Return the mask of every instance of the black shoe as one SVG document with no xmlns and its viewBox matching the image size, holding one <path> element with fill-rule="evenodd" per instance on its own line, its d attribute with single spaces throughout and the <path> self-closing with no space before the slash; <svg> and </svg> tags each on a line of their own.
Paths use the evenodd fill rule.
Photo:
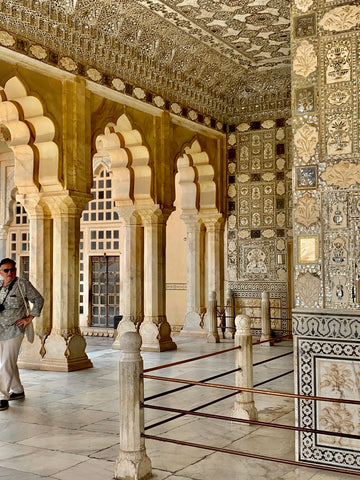
<svg viewBox="0 0 360 480">
<path fill-rule="evenodd" d="M 8 400 L 0 400 L 0 410 L 4 410 L 8 409 L 9 405 Z"/>
<path fill-rule="evenodd" d="M 11 392 L 10 395 L 9 400 L 17 400 L 25 398 L 25 396 L 24 391 L 20 393 Z"/>
</svg>

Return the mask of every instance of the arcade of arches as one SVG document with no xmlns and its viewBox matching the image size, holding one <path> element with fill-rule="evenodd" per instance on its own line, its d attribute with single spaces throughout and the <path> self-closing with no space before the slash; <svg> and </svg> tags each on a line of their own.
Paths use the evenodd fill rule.
<svg viewBox="0 0 360 480">
<path fill-rule="evenodd" d="M 297 387 L 298 393 L 331 396 L 331 386 L 320 380 L 328 371 L 346 380 L 339 389 L 340 398 L 358 399 L 360 368 L 358 355 L 360 326 L 356 315 L 360 305 L 359 234 L 360 227 L 359 112 L 358 84 L 360 49 L 360 6 L 345 1 L 294 0 L 291 58 L 291 93 L 275 101 L 265 96 L 239 113 L 235 121 L 221 121 L 178 101 L 165 98 L 115 78 L 111 84 L 99 70 L 81 71 L 67 56 L 59 68 L 42 59 L 39 44 L 25 55 L 15 34 L 0 30 L 0 254 L 16 259 L 21 275 L 27 275 L 44 295 L 45 305 L 41 318 L 36 319 L 36 342 L 24 345 L 19 362 L 22 368 L 68 371 L 92 367 L 86 353 L 85 335 L 112 335 L 115 317 L 122 316 L 114 337 L 113 348 L 118 348 L 122 332 L 139 328 L 144 350 L 157 351 L 176 349 L 176 335 L 207 335 L 207 306 L 210 293 L 215 291 L 218 303 L 223 306 L 230 295 L 250 315 L 264 290 L 269 291 L 272 307 L 279 313 L 271 328 L 278 331 L 288 330 L 287 320 L 291 315 L 296 355 Z M 298 405 L 299 424 L 315 426 L 326 414 L 348 419 L 356 431 L 360 420 L 359 408 L 320 406 L 317 412 Z M 345 450 L 359 458 L 357 443 L 330 446 L 331 452 Z M 318 463 L 327 463 L 327 439 L 316 447 Z M 340 466 L 347 466 L 345 455 Z"/>
</svg>

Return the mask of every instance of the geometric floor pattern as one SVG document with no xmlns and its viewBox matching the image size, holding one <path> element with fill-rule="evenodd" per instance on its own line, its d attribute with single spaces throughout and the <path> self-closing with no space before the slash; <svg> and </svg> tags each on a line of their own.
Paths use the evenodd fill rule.
<svg viewBox="0 0 360 480">
<path fill-rule="evenodd" d="M 26 395 L 24 400 L 12 401 L 8 410 L 0 411 L 0 480 L 110 480 L 114 478 L 114 465 L 118 455 L 119 403 L 118 367 L 121 351 L 111 349 L 112 339 L 107 338 L 87 337 L 87 353 L 94 366 L 90 369 L 69 373 L 26 370 L 20 372 Z M 161 480 L 344 480 L 359 479 L 358 475 L 344 475 L 308 468 L 270 462 L 146 439 L 147 456 L 151 459 L 154 479 Z M 150 429 L 146 433 L 184 441 L 294 460 L 295 434 L 291 431 L 189 416 L 185 416 Z M 232 341 L 222 340 L 220 344 L 208 344 L 205 339 L 172 336 L 179 349 L 168 352 L 146 352 L 142 353 L 145 369 L 233 347 Z M 152 374 L 198 381 L 235 368 L 235 353 L 228 353 L 160 370 Z M 189 410 L 225 395 L 226 391 L 195 386 L 148 402 L 153 404 Z M 294 401 L 289 398 L 256 395 L 254 399 L 260 421 L 294 425 Z M 292 369 L 292 355 L 258 366 L 254 370 L 254 385 L 261 383 Z M 291 351 L 292 343 L 283 341 L 267 348 L 254 346 L 254 363 Z M 262 384 L 260 389 L 293 392 L 293 374 Z M 165 390 L 170 390 L 179 386 L 169 382 L 145 379 L 145 398 Z M 235 396 L 200 410 L 204 412 L 230 416 Z M 147 426 L 170 416 L 167 412 L 145 409 L 145 422 Z M 235 385 L 233 373 L 212 381 L 212 383 Z"/>
</svg>

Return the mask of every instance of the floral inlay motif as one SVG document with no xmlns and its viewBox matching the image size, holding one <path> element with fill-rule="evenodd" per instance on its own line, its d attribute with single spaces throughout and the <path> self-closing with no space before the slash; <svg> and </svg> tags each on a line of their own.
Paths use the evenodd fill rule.
<svg viewBox="0 0 360 480">
<path fill-rule="evenodd" d="M 295 0 L 295 4 L 297 8 L 303 12 L 306 12 L 313 4 L 313 0 Z"/>
<path fill-rule="evenodd" d="M 350 4 L 334 8 L 325 14 L 324 17 L 320 20 L 319 24 L 324 30 L 333 31 L 338 31 L 338 32 L 350 29 L 356 26 L 360 21 L 360 5 L 350 5 Z"/>
<path fill-rule="evenodd" d="M 320 384 L 321 387 L 330 387 L 331 391 L 337 394 L 336 397 L 339 398 L 345 398 L 345 391 L 353 391 L 354 387 L 354 383 L 352 379 L 352 373 L 350 369 L 345 365 L 335 363 L 331 363 L 322 373 L 322 380 Z"/>
<path fill-rule="evenodd" d="M 321 289 L 321 281 L 318 277 L 307 272 L 307 273 L 299 275 L 296 283 L 298 295 L 302 305 L 307 306 L 315 306 L 318 302 Z"/>
<path fill-rule="evenodd" d="M 340 105 L 344 104 L 349 100 L 350 96 L 350 95 L 349 91 L 343 90 L 335 90 L 337 91 L 331 93 L 328 98 L 330 104 L 335 105 Z"/>
<path fill-rule="evenodd" d="M 328 166 L 322 174 L 321 177 L 326 183 L 328 185 L 333 185 L 341 187 L 348 187 L 357 183 L 360 183 L 360 165 L 355 164 L 348 161 L 343 161 L 334 165 Z"/>
<path fill-rule="evenodd" d="M 316 127 L 308 124 L 305 124 L 295 132 L 294 137 L 294 141 L 298 154 L 305 163 L 308 163 L 310 159 L 315 153 L 318 140 L 318 132 Z"/>
<path fill-rule="evenodd" d="M 296 222 L 305 226 L 308 227 L 313 224 L 316 224 L 320 217 L 320 212 L 315 198 L 311 194 L 307 192 L 298 200 L 295 211 L 294 217 Z"/>
<path fill-rule="evenodd" d="M 293 63 L 293 69 L 295 73 L 301 76 L 306 77 L 316 70 L 317 66 L 317 58 L 314 47 L 309 41 L 303 40 L 297 49 L 295 55 Z"/>
<path fill-rule="evenodd" d="M 326 83 L 330 84 L 338 82 L 350 81 L 351 77 L 350 62 L 350 46 L 345 43 L 337 43 L 339 44 L 331 45 L 326 54 L 327 59 L 326 78 Z"/>
<path fill-rule="evenodd" d="M 335 404 L 321 409 L 320 420 L 320 425 L 325 429 L 334 432 L 344 433 L 351 434 L 355 429 L 354 421 L 353 416 L 349 410 L 344 406 L 340 404 Z M 342 445 L 347 443 L 343 438 L 334 436 L 327 436 L 327 443 Z"/>
<path fill-rule="evenodd" d="M 351 153 L 352 146 L 349 134 L 350 129 L 350 125 L 348 120 L 345 114 L 339 115 L 336 119 L 332 120 L 328 127 L 329 137 L 327 144 L 327 154 L 338 154 Z"/>
</svg>

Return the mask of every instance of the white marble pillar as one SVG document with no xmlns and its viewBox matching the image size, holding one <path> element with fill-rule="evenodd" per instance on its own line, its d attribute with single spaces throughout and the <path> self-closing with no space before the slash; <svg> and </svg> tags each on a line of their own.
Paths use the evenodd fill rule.
<svg viewBox="0 0 360 480">
<path fill-rule="evenodd" d="M 208 327 L 204 324 L 205 304 L 204 271 L 205 230 L 204 226 L 198 215 L 181 215 L 186 225 L 187 229 L 186 246 L 187 244 L 187 311 L 184 321 L 184 325 L 181 331 L 181 335 L 201 335 L 206 336 L 208 332 Z"/>
<path fill-rule="evenodd" d="M 7 255 L 7 247 L 8 229 L 9 229 L 8 225 L 0 225 L 0 259 L 5 258 Z"/>
<path fill-rule="evenodd" d="M 261 334 L 260 341 L 265 343 L 261 343 L 259 347 L 268 347 L 274 344 L 270 341 L 271 337 L 271 331 L 270 308 L 270 299 L 269 292 L 265 291 L 262 292 L 261 305 Z M 269 340 L 269 342 L 265 341 Z"/>
<path fill-rule="evenodd" d="M 236 354 L 236 368 L 239 368 L 235 376 L 235 383 L 237 387 L 249 388 L 253 388 L 253 365 L 252 342 L 252 338 L 250 326 L 250 317 L 246 315 L 238 315 L 235 320 L 236 328 L 235 341 L 235 345 L 240 347 Z M 254 394 L 251 392 L 242 391 L 236 395 L 236 397 L 233 409 L 233 416 L 236 418 L 240 418 L 250 420 L 257 420 L 258 415 L 253 398 Z"/>
<path fill-rule="evenodd" d="M 84 207 L 89 200 L 89 195 L 83 194 L 71 195 L 67 192 L 60 192 L 46 199 L 50 208 L 53 220 L 53 265 L 52 292 L 53 296 L 52 311 L 52 330 L 45 342 L 45 354 L 41 363 L 41 370 L 64 371 L 72 371 L 91 367 L 92 364 L 85 352 L 86 342 L 79 328 L 79 256 L 80 222 L 81 213 Z"/>
<path fill-rule="evenodd" d="M 154 208 L 140 211 L 144 226 L 144 320 L 140 327 L 140 332 L 142 339 L 142 350 L 151 351 L 162 351 L 176 349 L 176 345 L 171 338 L 171 328 L 166 317 L 166 288 L 165 269 L 166 227 L 167 216 L 156 205 Z"/>
<path fill-rule="evenodd" d="M 207 287 L 209 292 L 215 291 L 217 300 L 219 306 L 224 306 L 224 219 L 219 213 L 215 213 L 206 216 L 202 216 L 206 229 L 206 240 L 207 262 Z"/>
<path fill-rule="evenodd" d="M 142 375 L 143 371 L 143 361 L 140 354 L 141 338 L 139 334 L 135 332 L 124 332 L 120 340 L 120 345 L 122 352 L 119 364 L 119 411 L 120 421 L 119 444 L 119 454 L 116 461 L 115 470 L 115 479 L 130 480 L 144 480 L 152 476 L 152 471 L 151 462 L 146 453 L 145 440 L 142 436 L 144 432 L 144 408 L 142 404 L 144 401 L 144 388 Z"/>
<path fill-rule="evenodd" d="M 17 200 L 24 206 L 29 218 L 30 246 L 30 280 L 32 283 L 44 297 L 44 304 L 41 316 L 33 320 L 35 331 L 35 336 L 34 343 L 31 344 L 25 340 L 22 345 L 22 350 L 18 362 L 19 368 L 30 369 L 41 369 L 41 362 L 45 352 L 45 341 L 51 330 L 52 325 L 52 223 L 50 213 L 45 204 L 41 203 L 41 198 L 39 194 L 29 194 L 25 195 L 17 196 Z"/>
<path fill-rule="evenodd" d="M 139 216 L 133 207 L 122 207 L 117 209 L 120 218 L 122 223 L 123 237 L 123 246 L 121 254 L 121 261 L 120 276 L 121 280 L 120 301 L 120 313 L 123 317 L 117 328 L 117 334 L 112 347 L 114 349 L 120 349 L 120 340 L 122 335 L 127 331 L 135 331 L 137 323 L 141 322 L 143 318 L 143 230 Z"/>
</svg>

